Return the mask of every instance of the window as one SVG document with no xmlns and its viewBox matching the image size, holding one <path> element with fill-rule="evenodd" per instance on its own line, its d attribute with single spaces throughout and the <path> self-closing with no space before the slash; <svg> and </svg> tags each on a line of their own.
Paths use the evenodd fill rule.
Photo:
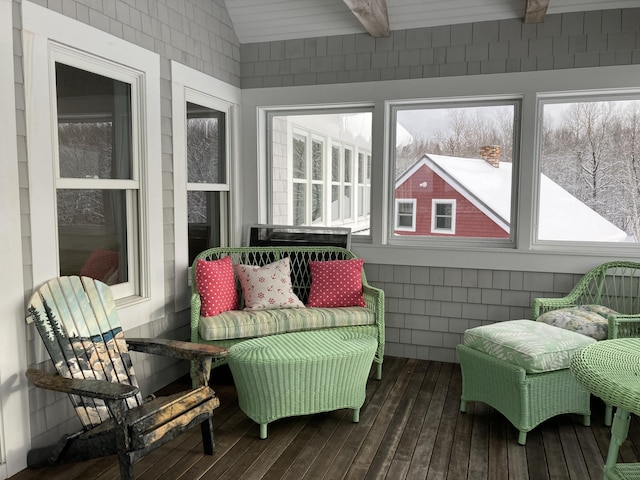
<svg viewBox="0 0 640 480">
<path fill-rule="evenodd" d="M 82 275 L 100 280 L 110 285 L 125 284 L 137 278 L 136 256 L 137 242 L 135 227 L 138 223 L 139 186 L 138 175 L 134 175 L 134 153 L 137 149 L 134 144 L 132 118 L 132 84 L 55 62 L 58 156 L 56 182 L 56 199 L 59 263 L 60 275 Z"/>
<path fill-rule="evenodd" d="M 230 85 L 176 62 L 172 62 L 172 89 L 174 188 L 175 260 L 175 310 L 179 311 L 189 307 L 189 269 L 198 253 L 209 248 L 229 245 L 233 242 L 235 225 L 232 192 L 232 140 L 234 133 L 234 110 L 240 99 L 240 90 Z"/>
<path fill-rule="evenodd" d="M 437 242 L 437 237 L 444 235 L 456 237 L 456 241 L 491 241 L 497 244 L 512 245 L 512 206 L 516 197 L 514 177 L 514 140 L 519 102 L 514 99 L 443 104 L 433 103 L 394 106 L 392 110 L 395 132 L 395 177 L 393 192 L 395 200 L 414 199 L 413 213 L 416 217 L 411 229 L 404 228 L 398 221 L 399 209 L 397 202 L 393 238 L 421 237 L 425 241 L 430 237 Z"/>
<path fill-rule="evenodd" d="M 576 99 L 569 98 L 542 101 L 542 132 L 538 186 L 538 208 L 537 239 L 541 241 L 633 243 L 640 242 L 640 152 L 640 95 L 625 98 L 593 96 Z"/>
<path fill-rule="evenodd" d="M 431 233 L 440 233 L 455 234 L 456 214 L 456 200 L 444 200 L 432 199 Z"/>
<path fill-rule="evenodd" d="M 228 241 L 227 232 L 227 193 L 229 189 L 227 177 L 226 130 L 226 113 L 188 101 L 186 101 L 186 112 L 187 204 L 188 234 L 188 247 L 189 265 L 193 262 L 197 254 L 208 248 L 225 245 Z M 187 98 L 192 96 L 187 93 Z"/>
<path fill-rule="evenodd" d="M 353 112 L 322 114 L 285 114 L 272 112 L 269 116 L 270 132 L 270 162 L 271 178 L 269 222 L 274 224 L 308 226 L 337 226 L 350 228 L 354 234 L 369 234 L 371 170 L 371 112 Z"/>
<path fill-rule="evenodd" d="M 395 229 L 399 231 L 415 231 L 416 227 L 416 199 L 396 199 L 396 214 Z"/>
<path fill-rule="evenodd" d="M 33 284 L 38 285 L 58 275 L 79 274 L 93 276 L 111 284 L 124 328 L 129 329 L 149 322 L 164 314 L 164 277 L 163 242 L 156 240 L 163 238 L 162 183 L 160 120 L 160 66 L 159 55 L 36 5 L 24 4 L 23 11 L 25 42 L 33 46 L 25 54 L 26 103 L 29 194 Z"/>
</svg>

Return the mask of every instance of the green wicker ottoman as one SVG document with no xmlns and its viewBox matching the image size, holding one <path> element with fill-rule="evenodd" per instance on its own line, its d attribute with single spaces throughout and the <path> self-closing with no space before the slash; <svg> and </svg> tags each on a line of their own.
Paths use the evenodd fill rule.
<svg viewBox="0 0 640 480">
<path fill-rule="evenodd" d="M 260 438 L 267 438 L 267 424 L 279 418 L 325 412 L 345 408 L 353 409 L 353 422 L 359 422 L 359 410 L 365 401 L 366 384 L 377 347 L 377 340 L 373 337 L 336 330 L 316 330 L 295 332 L 251 339 L 232 346 L 229 350 L 228 362 L 235 382 L 240 407 L 245 414 L 260 425 Z"/>
<path fill-rule="evenodd" d="M 590 425 L 590 394 L 574 378 L 569 368 L 572 355 L 597 340 L 580 334 L 531 320 L 511 320 L 465 330 L 463 344 L 456 347 L 461 367 L 462 379 L 461 411 L 466 413 L 466 404 L 470 401 L 479 401 L 488 404 L 503 414 L 519 432 L 518 443 L 524 446 L 527 433 L 545 420 L 560 414 L 571 413 L 584 415 L 584 425 Z"/>
</svg>

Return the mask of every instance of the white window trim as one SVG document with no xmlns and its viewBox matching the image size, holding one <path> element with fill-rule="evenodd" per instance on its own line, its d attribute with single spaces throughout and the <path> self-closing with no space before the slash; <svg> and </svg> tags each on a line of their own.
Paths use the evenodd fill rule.
<svg viewBox="0 0 640 480">
<path fill-rule="evenodd" d="M 401 198 L 395 198 L 395 222 L 394 229 L 397 231 L 416 232 L 416 213 L 417 199 Z M 400 212 L 400 208 L 399 208 L 401 204 L 412 204 L 412 225 L 409 227 L 399 225 Z"/>
<path fill-rule="evenodd" d="M 431 229 L 431 233 L 455 235 L 456 229 L 456 199 L 432 199 Z M 451 228 L 447 229 L 437 227 L 437 220 L 436 209 L 437 205 L 447 205 L 451 205 L 452 209 L 451 218 Z"/>
<path fill-rule="evenodd" d="M 237 113 L 241 102 L 241 92 L 238 88 L 174 61 L 171 63 L 172 81 L 172 116 L 174 175 L 175 276 L 175 311 L 180 311 L 188 308 L 190 295 L 189 282 L 188 239 L 187 194 L 188 190 L 229 191 L 229 204 L 230 217 L 227 223 L 231 245 L 236 245 L 235 240 L 241 238 L 240 223 L 238 218 L 239 188 L 235 188 L 236 182 L 235 165 L 239 156 L 240 147 L 237 139 L 238 123 Z M 227 124 L 225 129 L 227 152 L 226 166 L 227 184 L 187 184 L 186 139 L 186 105 L 187 101 L 224 112 Z"/>
<path fill-rule="evenodd" d="M 24 373 L 27 367 L 24 298 L 23 251 L 20 203 L 20 189 L 18 161 L 15 92 L 13 37 L 15 31 L 12 24 L 13 16 L 13 2 L 9 0 L 0 0 L 0 65 L 0 91 L 5 92 L 0 107 L 0 143 L 2 150 L 0 161 L 0 215 L 3 220 L 2 248 L 0 252 L 0 262 L 4 272 L 0 279 L 0 311 L 4 313 L 3 332 L 0 338 L 0 376 L 3 380 L 0 396 L 0 478 L 9 478 L 27 467 L 26 460 L 31 441 L 28 388 Z"/>
<path fill-rule="evenodd" d="M 141 186 L 139 226 L 140 236 L 140 295 L 122 299 L 117 302 L 123 329 L 127 330 L 164 317 L 164 260 L 163 231 L 162 196 L 161 141 L 160 118 L 160 66 L 159 55 L 30 2 L 23 2 L 23 39 L 25 47 L 25 87 L 27 130 L 29 184 L 32 252 L 33 283 L 36 287 L 59 274 L 57 244 L 50 239 L 56 237 L 57 224 L 55 211 L 54 128 L 56 121 L 50 104 L 51 45 L 57 44 L 76 52 L 94 65 L 110 64 L 140 75 L 141 104 L 139 126 L 133 126 L 141 129 L 140 148 L 141 159 L 140 180 Z"/>
</svg>

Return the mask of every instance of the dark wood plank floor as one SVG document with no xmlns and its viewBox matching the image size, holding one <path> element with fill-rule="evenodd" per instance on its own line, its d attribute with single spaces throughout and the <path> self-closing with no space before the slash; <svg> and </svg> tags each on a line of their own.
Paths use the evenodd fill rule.
<svg viewBox="0 0 640 480">
<path fill-rule="evenodd" d="M 609 440 L 609 430 L 603 425 L 604 405 L 597 399 L 592 400 L 592 427 L 583 427 L 580 416 L 562 415 L 548 421 L 529 433 L 526 446 L 517 445 L 517 432 L 499 413 L 484 404 L 471 403 L 466 414 L 459 412 L 461 377 L 459 366 L 454 364 L 387 357 L 385 361 L 383 380 L 368 380 L 366 404 L 362 408 L 359 423 L 351 423 L 351 412 L 347 410 L 279 420 L 269 425 L 268 439 L 260 440 L 258 427 L 239 410 L 235 389 L 227 376 L 214 372 L 212 383 L 222 402 L 214 417 L 216 452 L 212 457 L 202 455 L 200 428 L 195 428 L 148 455 L 134 466 L 137 480 L 254 479 L 376 479 L 491 480 L 600 479 Z M 10 480 L 116 480 L 119 474 L 115 456 L 68 465 L 20 472 Z M 638 462 L 640 447 L 640 423 L 634 416 L 629 437 L 621 449 L 621 461 Z M 174 390 L 189 387 L 186 378 L 167 387 Z"/>
</svg>

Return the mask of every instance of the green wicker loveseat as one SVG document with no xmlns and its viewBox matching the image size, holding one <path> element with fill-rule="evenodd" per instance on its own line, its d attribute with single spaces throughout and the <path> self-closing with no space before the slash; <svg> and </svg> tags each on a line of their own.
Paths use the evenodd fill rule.
<svg viewBox="0 0 640 480">
<path fill-rule="evenodd" d="M 288 257 L 292 290 L 303 304 L 307 305 L 312 282 L 309 261 L 351 260 L 356 258 L 355 254 L 344 248 L 328 246 L 277 246 L 273 247 L 222 247 L 205 250 L 195 258 L 191 271 L 191 342 L 229 347 L 246 339 L 295 331 L 326 329 L 341 329 L 374 337 L 378 341 L 374 361 L 377 365 L 377 379 L 381 378 L 385 336 L 384 309 L 384 291 L 369 285 L 362 269 L 362 293 L 366 305 L 330 308 L 308 307 L 245 311 L 242 287 L 236 271 L 235 284 L 239 300 L 238 309 L 224 312 L 214 316 L 204 317 L 201 310 L 202 301 L 196 276 L 196 267 L 199 260 L 214 261 L 230 257 L 235 270 L 238 265 L 267 266 Z M 211 366 L 216 367 L 228 362 L 225 357 Z"/>
</svg>

